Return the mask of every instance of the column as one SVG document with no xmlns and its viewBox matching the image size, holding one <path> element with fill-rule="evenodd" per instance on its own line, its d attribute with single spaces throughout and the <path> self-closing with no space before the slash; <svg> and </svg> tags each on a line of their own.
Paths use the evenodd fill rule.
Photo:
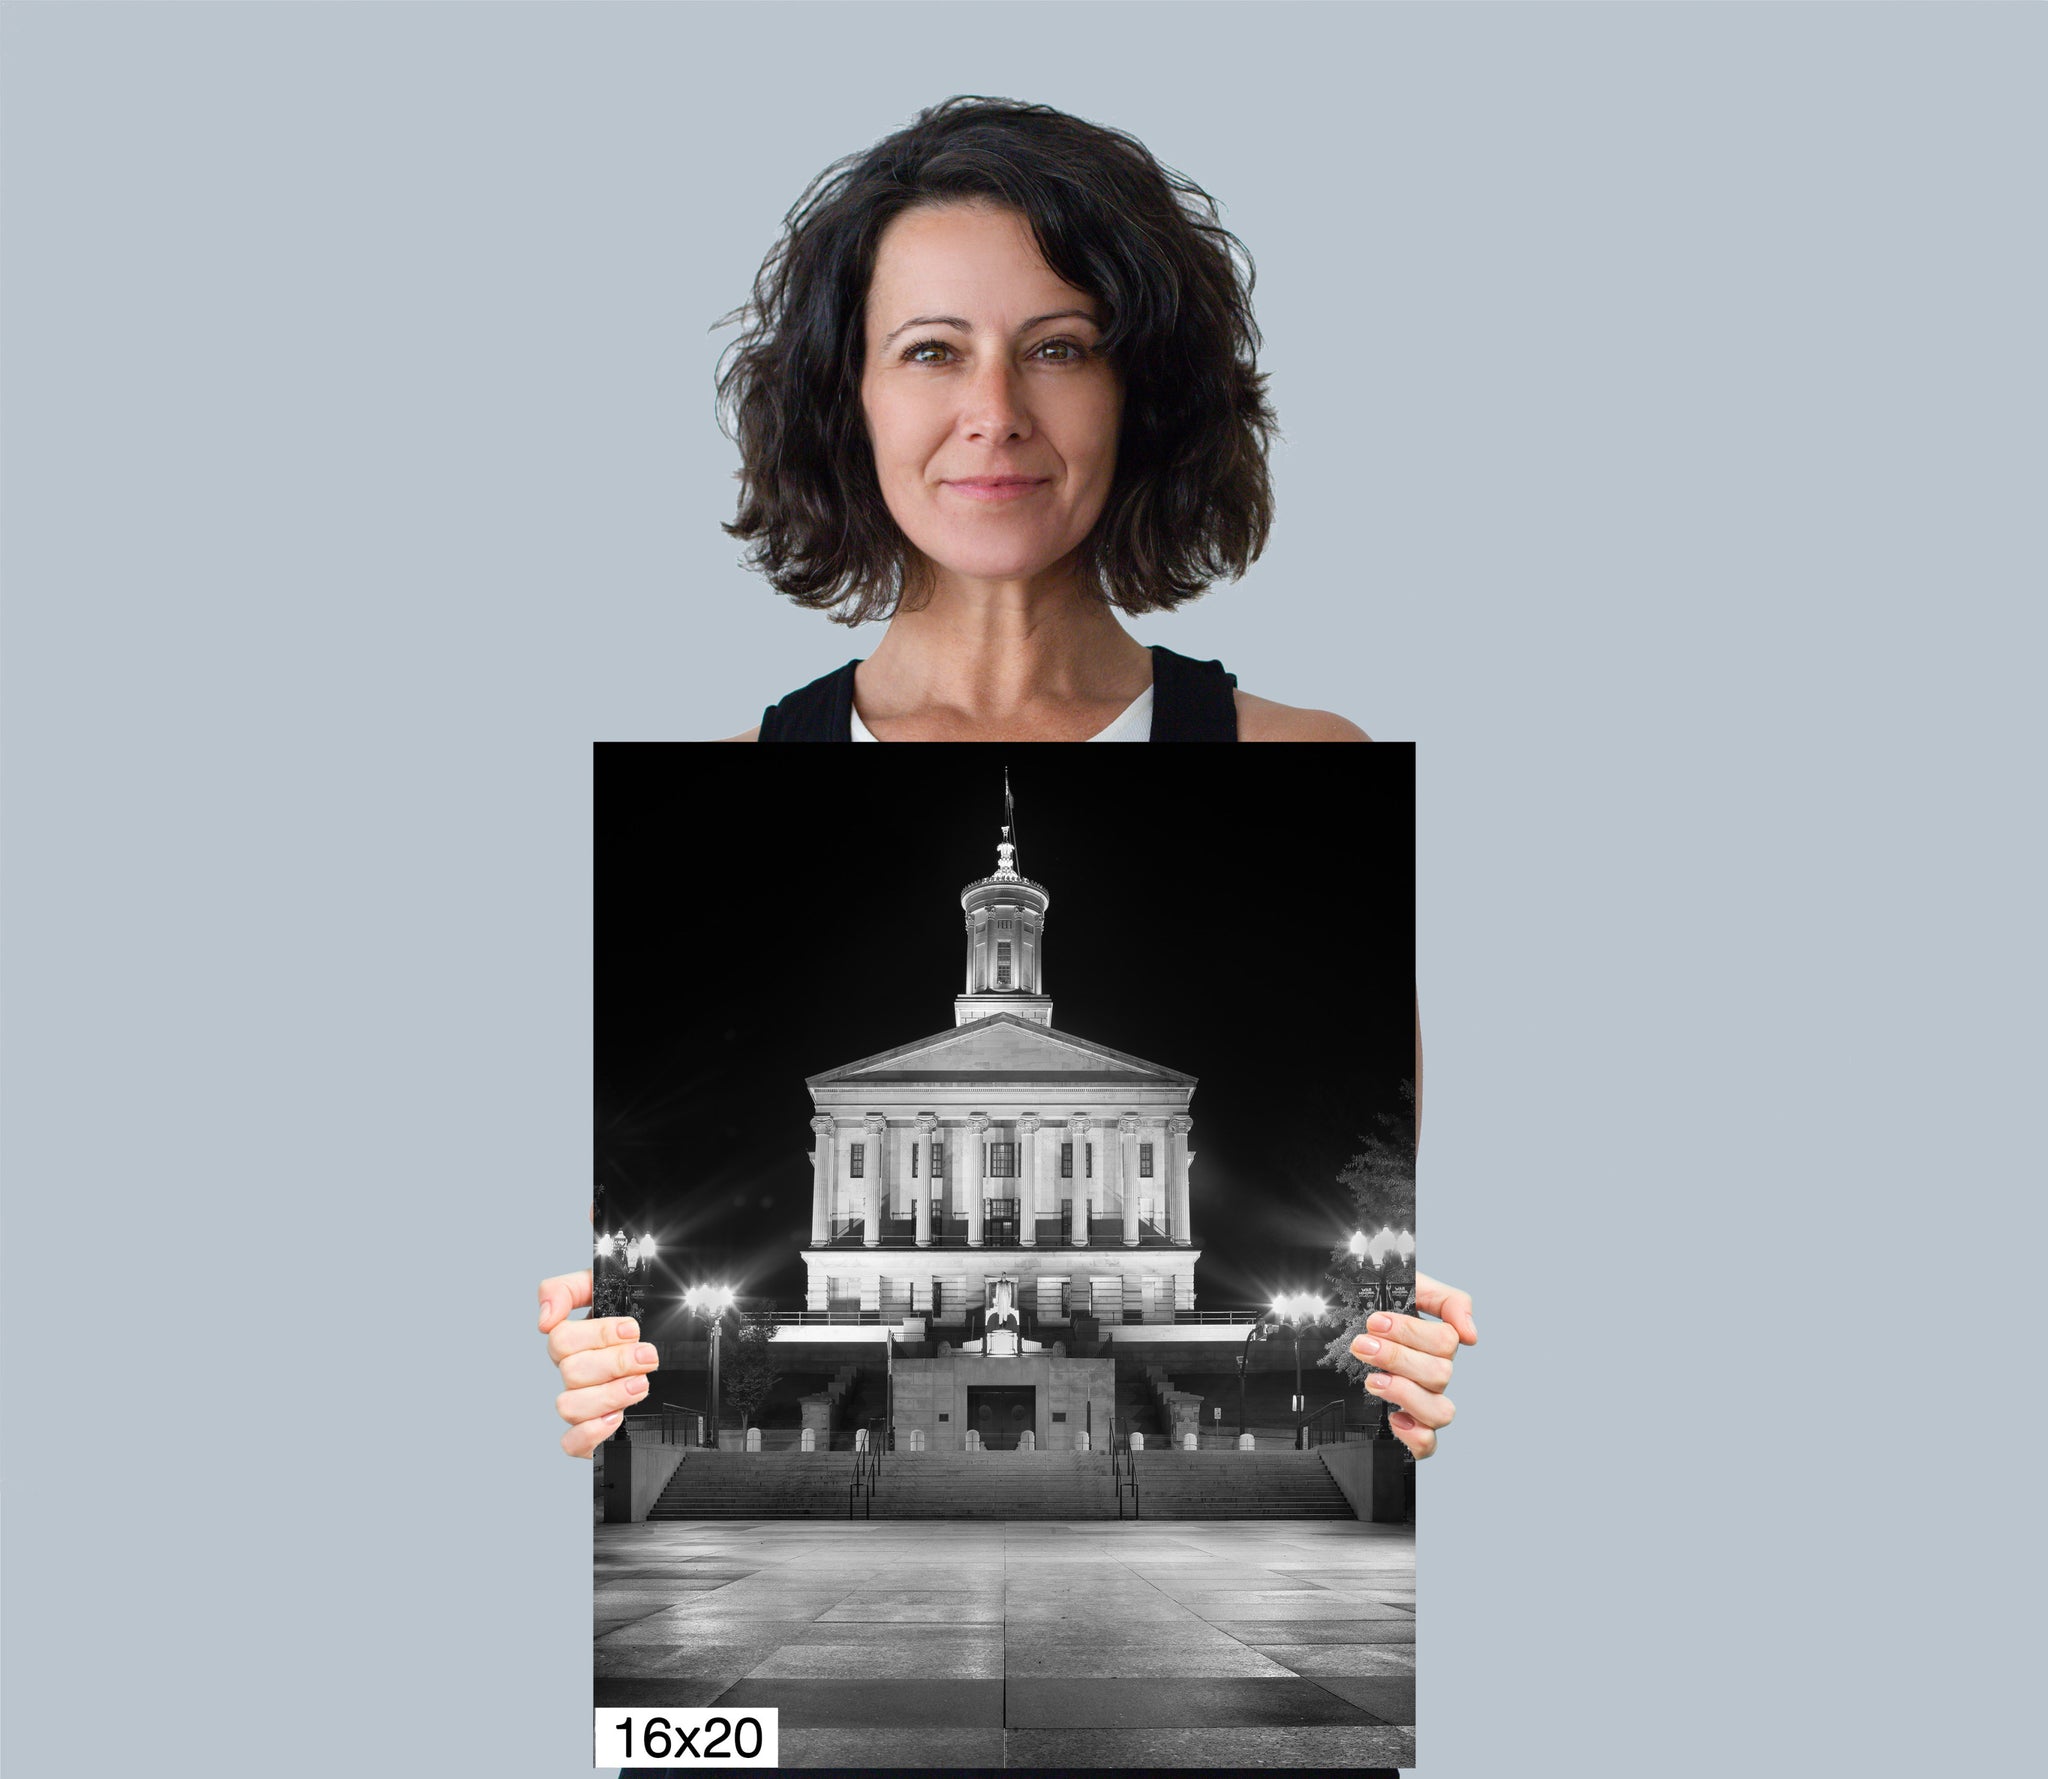
<svg viewBox="0 0 2048 1779">
<path fill-rule="evenodd" d="M 988 1115 L 976 1113 L 967 1120 L 968 1134 L 965 1144 L 967 1167 L 964 1186 L 967 1197 L 967 1240 L 969 1248 L 980 1248 L 983 1244 L 985 1173 L 985 1133 L 990 1123 Z"/>
<path fill-rule="evenodd" d="M 869 1113 L 864 1118 L 867 1151 L 864 1173 L 864 1246 L 879 1247 L 886 1199 L 883 1187 L 886 1139 L 886 1119 L 882 1114 Z"/>
<path fill-rule="evenodd" d="M 1019 1149 L 1019 1203 L 1020 1245 L 1036 1246 L 1035 1232 L 1038 1204 L 1037 1144 L 1036 1136 L 1042 1122 L 1036 1113 L 1019 1114 L 1016 1121 Z"/>
<path fill-rule="evenodd" d="M 1170 1148 L 1169 1175 L 1173 1238 L 1176 1245 L 1191 1246 L 1192 1242 L 1188 1172 L 1187 1137 L 1192 1127 L 1192 1119 L 1182 1114 L 1169 1120 Z"/>
<path fill-rule="evenodd" d="M 1151 1188 L 1155 1203 L 1155 1222 L 1170 1239 L 1178 1240 L 1181 1234 L 1178 1212 L 1170 1183 L 1170 1138 L 1169 1121 L 1162 1120 L 1149 1130 L 1154 1152 L 1154 1171 Z"/>
<path fill-rule="evenodd" d="M 1122 1198 L 1123 1242 L 1126 1247 L 1137 1247 L 1140 1240 L 1139 1215 L 1139 1180 L 1137 1151 L 1139 1119 L 1135 1113 L 1125 1113 L 1118 1121 Z"/>
<path fill-rule="evenodd" d="M 1087 1218 L 1087 1180 L 1085 1176 L 1088 1121 L 1084 1115 L 1077 1114 L 1067 1120 L 1067 1138 L 1072 1150 L 1072 1177 L 1070 1183 L 1074 1211 L 1072 1241 L 1073 1247 L 1086 1247 L 1088 1239 Z"/>
<path fill-rule="evenodd" d="M 919 1248 L 929 1247 L 931 1239 L 932 1144 L 936 1117 L 922 1113 L 916 1120 L 917 1130 L 918 1163 L 913 1184 L 916 1189 L 915 1212 L 915 1241 Z"/>
<path fill-rule="evenodd" d="M 809 1122 L 815 1136 L 811 1243 L 814 1247 L 828 1245 L 830 1238 L 830 1204 L 833 1181 L 832 1172 L 835 1121 L 828 1115 L 818 1115 Z"/>
</svg>

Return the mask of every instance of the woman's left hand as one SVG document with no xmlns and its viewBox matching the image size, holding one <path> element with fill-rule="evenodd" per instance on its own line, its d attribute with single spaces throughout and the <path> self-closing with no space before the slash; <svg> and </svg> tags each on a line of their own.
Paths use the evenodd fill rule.
<svg viewBox="0 0 2048 1779">
<path fill-rule="evenodd" d="M 1374 1368 L 1365 1379 L 1369 1392 L 1390 1405 L 1389 1427 L 1417 1459 L 1427 1458 L 1436 1448 L 1438 1431 L 1452 1422 L 1456 1407 L 1443 1393 L 1451 1377 L 1453 1357 L 1459 1345 L 1477 1344 L 1469 1295 L 1418 1273 L 1415 1299 L 1418 1309 L 1442 1319 L 1431 1323 L 1409 1315 L 1382 1312 L 1370 1315 L 1364 1332 L 1351 1343 L 1351 1355 Z"/>
</svg>

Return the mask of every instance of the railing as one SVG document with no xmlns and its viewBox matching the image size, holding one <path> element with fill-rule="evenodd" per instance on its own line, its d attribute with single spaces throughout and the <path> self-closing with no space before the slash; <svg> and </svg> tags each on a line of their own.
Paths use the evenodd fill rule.
<svg viewBox="0 0 2048 1779">
<path fill-rule="evenodd" d="M 855 1439 L 853 1472 L 850 1480 L 848 1518 L 854 1518 L 857 1501 L 864 1505 L 863 1517 L 871 1518 L 873 1498 L 879 1486 L 882 1447 L 885 1439 L 883 1423 L 875 1419 L 859 1430 L 867 1433 L 865 1440 Z"/>
<path fill-rule="evenodd" d="M 1124 1490 L 1128 1488 L 1131 1500 L 1130 1518 L 1141 1518 L 1139 1493 L 1138 1470 L 1130 1446 L 1132 1430 L 1129 1423 L 1121 1417 L 1113 1417 L 1111 1436 L 1112 1476 L 1119 1518 L 1124 1518 Z"/>
<path fill-rule="evenodd" d="M 1302 1424 L 1300 1443 L 1302 1449 L 1312 1449 L 1319 1444 L 1340 1443 L 1346 1439 L 1345 1418 L 1346 1400 L 1338 1399 L 1317 1410 L 1306 1418 Z"/>
<path fill-rule="evenodd" d="M 647 1411 L 626 1417 L 623 1426 L 629 1437 L 636 1436 L 649 1443 L 703 1447 L 706 1443 L 706 1416 L 697 1409 L 664 1401 Z"/>
<path fill-rule="evenodd" d="M 1263 1312 L 1250 1310 L 1236 1311 L 1203 1311 L 1183 1309 L 1176 1309 L 1173 1313 L 1173 1321 L 1178 1324 L 1204 1324 L 1248 1326 L 1261 1320 Z"/>
</svg>

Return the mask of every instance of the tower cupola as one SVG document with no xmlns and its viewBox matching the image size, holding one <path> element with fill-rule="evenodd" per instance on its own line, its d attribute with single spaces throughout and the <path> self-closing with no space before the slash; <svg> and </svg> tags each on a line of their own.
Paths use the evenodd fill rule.
<svg viewBox="0 0 2048 1779">
<path fill-rule="evenodd" d="M 966 885 L 961 894 L 966 939 L 965 990 L 956 1000 L 956 1026 L 997 1013 L 1011 1013 L 1049 1027 L 1052 1006 L 1043 983 L 1043 935 L 1050 894 L 1018 871 L 1013 807 L 1005 774 L 1005 815 L 995 873 Z"/>
</svg>

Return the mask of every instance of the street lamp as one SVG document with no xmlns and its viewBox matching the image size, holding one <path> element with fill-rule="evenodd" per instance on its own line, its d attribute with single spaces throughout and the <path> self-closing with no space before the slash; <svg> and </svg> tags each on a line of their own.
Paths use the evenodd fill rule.
<svg viewBox="0 0 2048 1779">
<path fill-rule="evenodd" d="M 734 1303 L 734 1293 L 725 1286 L 700 1286 L 689 1289 L 684 1300 L 687 1308 L 708 1324 L 709 1358 L 706 1422 L 708 1445 L 717 1445 L 718 1414 L 719 1341 L 723 1315 Z"/>
<path fill-rule="evenodd" d="M 1246 1431 L 1246 1381 L 1250 1347 L 1254 1342 L 1268 1339 L 1275 1331 L 1272 1324 L 1261 1321 L 1256 1323 L 1249 1329 L 1236 1362 L 1240 1388 L 1239 1402 L 1238 1433 L 1241 1441 Z"/>
<path fill-rule="evenodd" d="M 657 1247 L 652 1235 L 635 1238 L 614 1232 L 598 1234 L 594 1241 L 593 1316 L 641 1316 Z"/>
<path fill-rule="evenodd" d="M 1406 1239 L 1412 1246 L 1412 1237 L 1406 1231 L 1394 1232 L 1390 1227 L 1383 1231 L 1392 1238 L 1381 1261 L 1375 1266 L 1370 1254 L 1371 1242 L 1361 1230 L 1354 1229 L 1347 1244 L 1353 1265 L 1358 1274 L 1360 1305 L 1367 1315 L 1379 1310 L 1394 1311 L 1400 1307 L 1400 1294 L 1396 1286 L 1384 1276 L 1383 1269 L 1391 1263 Z M 1368 1424 L 1375 1426 L 1375 1437 L 1392 1439 L 1393 1435 L 1388 1419 L 1392 1408 L 1385 1400 L 1373 1397 L 1364 1380 L 1372 1371 L 1384 1368 L 1367 1365 L 1361 1381 L 1368 1411 Z"/>
<path fill-rule="evenodd" d="M 1299 1340 L 1303 1328 L 1321 1321 L 1327 1313 L 1327 1307 L 1322 1297 L 1305 1294 L 1293 1294 L 1274 1299 L 1272 1310 L 1277 1322 L 1288 1327 L 1294 1350 L 1296 1391 L 1293 1400 L 1295 1413 L 1300 1416 L 1305 1410 L 1305 1398 L 1302 1387 Z M 1297 1422 L 1297 1446 L 1301 1437 L 1301 1425 Z"/>
</svg>

